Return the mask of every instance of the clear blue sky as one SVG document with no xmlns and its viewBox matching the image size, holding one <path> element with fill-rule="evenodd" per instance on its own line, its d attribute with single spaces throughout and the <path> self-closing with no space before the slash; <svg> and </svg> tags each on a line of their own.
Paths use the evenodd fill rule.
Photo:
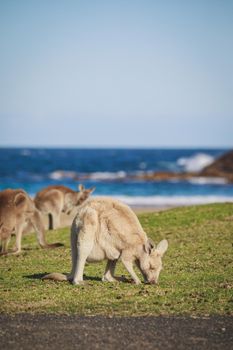
<svg viewBox="0 0 233 350">
<path fill-rule="evenodd" d="M 0 126 L 0 146 L 101 146 L 188 147 L 202 146 L 209 147 L 233 147 L 233 1 L 221 0 L 170 1 L 124 0 L 107 1 L 49 0 L 0 0 Z"/>
</svg>

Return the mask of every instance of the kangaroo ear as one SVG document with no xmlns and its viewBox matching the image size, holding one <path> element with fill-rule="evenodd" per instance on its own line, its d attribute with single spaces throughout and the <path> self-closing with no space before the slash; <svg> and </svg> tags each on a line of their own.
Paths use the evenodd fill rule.
<svg viewBox="0 0 233 350">
<path fill-rule="evenodd" d="M 17 193 L 14 199 L 14 203 L 16 207 L 19 207 L 25 204 L 27 199 L 26 195 L 22 192 L 18 193 Z"/>
<path fill-rule="evenodd" d="M 80 184 L 79 184 L 78 188 L 80 192 L 84 191 L 85 189 L 84 185 Z"/>
<path fill-rule="evenodd" d="M 153 249 L 155 246 L 154 241 L 153 243 L 152 239 L 149 238 L 144 246 L 144 248 L 146 252 L 146 253 L 150 254 Z"/>
<path fill-rule="evenodd" d="M 96 188 L 97 187 L 93 187 L 85 191 L 88 193 L 89 194 L 90 194 L 94 192 Z"/>
<path fill-rule="evenodd" d="M 160 254 L 162 257 L 168 248 L 168 242 L 165 238 L 164 240 L 160 241 L 156 248 Z"/>
</svg>

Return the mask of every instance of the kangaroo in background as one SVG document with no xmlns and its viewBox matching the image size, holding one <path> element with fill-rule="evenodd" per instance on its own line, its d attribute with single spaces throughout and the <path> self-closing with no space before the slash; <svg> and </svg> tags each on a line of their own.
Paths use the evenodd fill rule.
<svg viewBox="0 0 233 350">
<path fill-rule="evenodd" d="M 80 207 L 71 227 L 71 237 L 72 269 L 70 275 L 67 276 L 59 273 L 52 273 L 43 277 L 43 279 L 50 279 L 59 281 L 68 280 L 75 284 L 82 283 L 85 262 L 97 262 L 106 259 L 107 263 L 104 275 L 102 280 L 111 282 L 115 280 L 114 276 L 114 272 L 117 261 L 121 260 L 123 264 L 132 277 L 136 284 L 141 283 L 133 268 L 134 261 L 144 277 L 145 282 L 153 284 L 157 283 L 162 266 L 162 258 L 168 247 L 168 240 L 162 240 L 157 246 L 148 238 L 141 225 L 135 213 L 126 205 L 114 199 L 101 197 L 103 198 L 91 198 Z"/>
<path fill-rule="evenodd" d="M 47 214 L 49 218 L 49 229 L 60 228 L 60 218 L 62 211 L 68 215 L 69 215 L 74 208 L 80 206 L 88 198 L 95 188 L 85 189 L 83 185 L 79 185 L 79 191 L 76 192 L 69 188 L 61 185 L 56 186 L 49 186 L 43 189 L 36 194 L 34 201 L 36 206 L 43 214 Z"/>
<path fill-rule="evenodd" d="M 1 251 L 0 255 L 13 254 L 17 254 L 21 252 L 21 242 L 23 230 L 25 226 L 30 222 L 34 228 L 36 232 L 39 245 L 43 248 L 53 248 L 63 245 L 59 243 L 49 244 L 46 243 L 44 226 L 42 221 L 40 212 L 36 208 L 33 201 L 24 190 L 20 189 L 15 190 L 11 189 L 7 189 L 0 192 L 0 239 L 2 244 Z M 16 234 L 16 243 L 15 248 L 12 253 L 7 253 L 8 244 L 10 240 L 12 232 Z"/>
</svg>

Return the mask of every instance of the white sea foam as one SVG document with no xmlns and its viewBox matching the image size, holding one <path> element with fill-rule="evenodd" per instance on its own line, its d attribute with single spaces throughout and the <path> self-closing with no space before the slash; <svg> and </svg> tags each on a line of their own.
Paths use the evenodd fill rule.
<svg viewBox="0 0 233 350">
<path fill-rule="evenodd" d="M 213 157 L 208 154 L 202 153 L 198 153 L 190 157 L 184 158 L 186 157 L 179 158 L 177 161 L 177 165 L 183 167 L 184 170 L 188 172 L 198 172 L 202 170 L 205 167 L 209 165 L 214 162 L 214 157 Z"/>
<path fill-rule="evenodd" d="M 30 156 L 31 155 L 31 151 L 27 149 L 23 149 L 22 151 L 21 149 L 20 155 L 25 156 Z"/>
<path fill-rule="evenodd" d="M 87 174 L 88 178 L 92 180 L 100 181 L 107 180 L 113 180 L 124 179 L 127 175 L 128 174 L 124 171 L 119 171 L 117 172 L 96 172 L 89 174 Z"/>
<path fill-rule="evenodd" d="M 53 180 L 72 179 L 75 179 L 77 177 L 77 173 L 73 171 L 68 171 L 58 170 L 56 171 L 55 171 L 49 174 L 49 178 Z"/>
<path fill-rule="evenodd" d="M 120 196 L 112 196 L 118 199 L 131 206 L 146 207 L 166 207 L 181 206 L 194 205 L 205 204 L 218 203 L 233 202 L 233 197 L 223 196 L 210 196 L 212 195 L 206 196 L 124 196 L 118 195 Z"/>
<path fill-rule="evenodd" d="M 104 172 L 82 173 L 78 173 L 74 171 L 70 171 L 56 170 L 56 171 L 49 173 L 48 177 L 53 180 L 73 179 L 74 180 L 84 180 L 89 179 L 93 181 L 115 181 L 125 179 L 131 174 L 127 174 L 125 171 L 111 172 Z M 181 179 L 177 178 L 168 179 L 167 182 L 177 183 L 181 182 L 186 181 L 194 185 L 205 185 L 210 184 L 223 185 L 227 184 L 227 179 L 219 177 L 193 177 L 186 180 Z M 153 174 L 153 171 L 146 171 L 148 172 L 140 171 L 136 171 L 130 175 L 138 176 L 142 176 L 145 174 Z M 30 176 L 33 177 L 33 175 Z"/>
<path fill-rule="evenodd" d="M 74 171 L 69 171 L 57 170 L 49 174 L 49 178 L 53 180 L 72 179 L 78 180 L 88 179 L 96 181 L 112 181 L 126 178 L 128 174 L 124 171 L 110 172 L 103 172 L 83 173 L 78 173 Z"/>
<path fill-rule="evenodd" d="M 219 177 L 193 177 L 189 179 L 188 178 L 188 182 L 193 183 L 191 184 L 202 185 L 212 184 L 217 185 L 224 185 L 228 183 L 227 179 Z"/>
</svg>

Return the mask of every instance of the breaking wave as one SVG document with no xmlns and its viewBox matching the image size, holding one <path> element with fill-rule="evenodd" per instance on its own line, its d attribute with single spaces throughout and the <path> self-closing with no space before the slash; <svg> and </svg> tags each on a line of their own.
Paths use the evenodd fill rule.
<svg viewBox="0 0 233 350">
<path fill-rule="evenodd" d="M 182 157 L 177 160 L 177 165 L 181 167 L 182 167 L 183 170 L 187 172 L 198 172 L 202 170 L 204 168 L 212 163 L 214 163 L 213 162 L 215 158 L 214 157 L 204 153 L 198 153 L 190 157 Z"/>
<path fill-rule="evenodd" d="M 53 180 L 73 179 L 74 180 L 83 180 L 87 179 L 95 181 L 112 181 L 117 180 L 124 179 L 127 177 L 127 173 L 125 171 L 109 172 L 101 172 L 83 173 L 79 173 L 74 171 L 70 171 L 56 170 L 48 175 L 49 178 Z"/>
<path fill-rule="evenodd" d="M 20 151 L 20 155 L 23 156 L 25 156 L 26 157 L 31 155 L 31 151 L 28 149 L 23 149 Z"/>
<path fill-rule="evenodd" d="M 78 174 L 74 171 L 69 171 L 57 170 L 52 172 L 51 172 L 48 177 L 53 180 L 72 179 L 76 179 L 77 175 Z"/>
<path fill-rule="evenodd" d="M 100 181 L 107 180 L 114 180 L 123 179 L 127 177 L 127 173 L 124 171 L 118 171 L 116 172 L 96 172 L 89 174 L 88 173 L 88 178 L 92 180 Z"/>
<path fill-rule="evenodd" d="M 217 185 L 224 185 L 228 183 L 227 179 L 219 177 L 193 177 L 187 180 L 187 181 L 192 184 L 197 185 L 210 185 L 208 184 Z"/>
</svg>

